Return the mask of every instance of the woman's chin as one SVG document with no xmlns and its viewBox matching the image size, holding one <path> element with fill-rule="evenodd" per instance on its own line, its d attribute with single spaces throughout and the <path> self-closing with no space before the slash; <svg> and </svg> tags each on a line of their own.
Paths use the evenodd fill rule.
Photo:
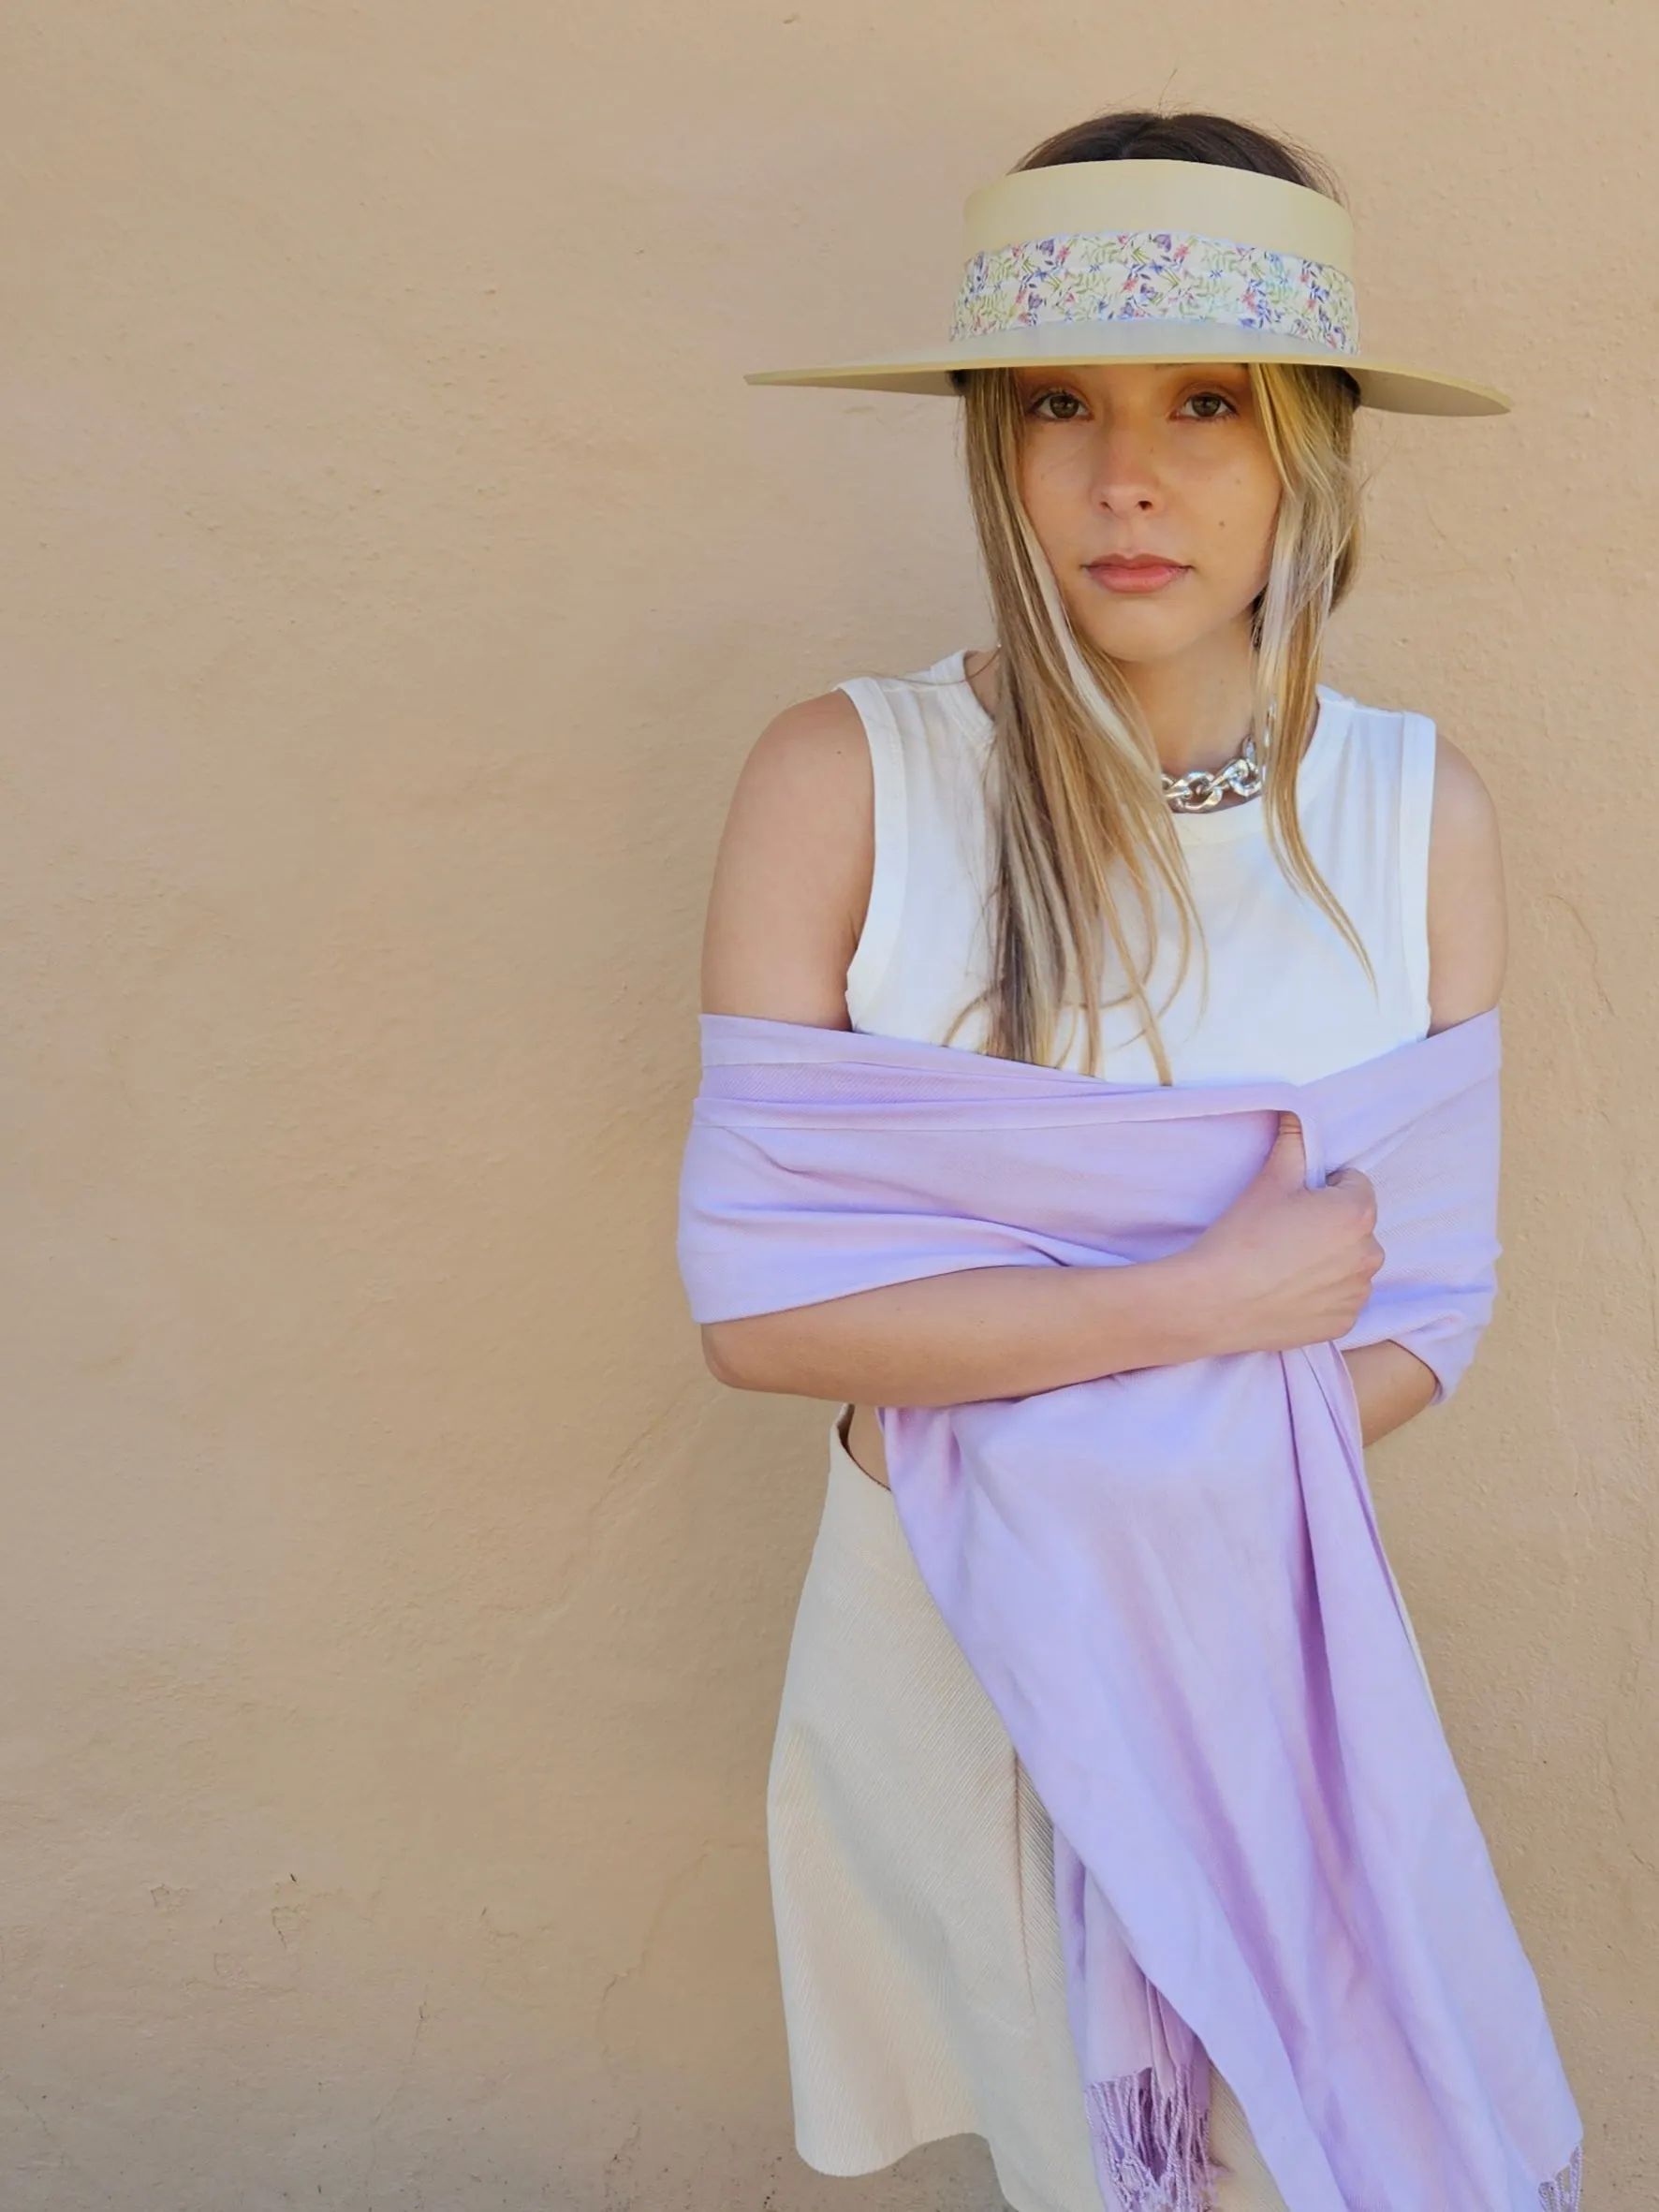
<svg viewBox="0 0 1659 2212">
<path fill-rule="evenodd" d="M 1074 628 L 1102 655 L 1124 667 L 1174 662 L 1190 653 L 1204 650 L 1249 621 L 1248 607 L 1237 615 L 1155 597 L 1138 602 L 1129 598 L 1105 604 L 1097 594 L 1085 605 L 1068 607 Z"/>
<path fill-rule="evenodd" d="M 1108 621 L 1094 619 L 1079 626 L 1092 646 L 1101 654 L 1124 667 L 1175 661 L 1202 643 L 1211 634 L 1209 625 L 1196 625 L 1188 620 L 1173 620 L 1151 608 L 1127 609 Z"/>
</svg>

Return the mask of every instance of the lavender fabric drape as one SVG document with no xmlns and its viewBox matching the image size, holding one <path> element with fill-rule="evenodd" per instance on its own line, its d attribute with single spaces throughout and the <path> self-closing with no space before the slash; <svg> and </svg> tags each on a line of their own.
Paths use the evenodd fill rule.
<svg viewBox="0 0 1659 2212">
<path fill-rule="evenodd" d="M 1138 1370 L 1021 1399 L 881 1413 L 895 1507 L 928 1589 L 993 1703 L 1054 1821 L 1056 1883 L 1079 2072 L 1108 2212 L 1201 2212 L 1211 2181 L 1204 2151 L 1210 2060 L 1231 2085 L 1291 2212 L 1577 2212 L 1582 2131 L 1539 1995 L 1412 1648 L 1376 1531 L 1342 1347 L 1325 1344 Z M 703 1074 L 682 1177 L 680 1263 L 697 1320 L 738 1318 L 966 1267 L 1132 1264 L 1184 1247 L 1216 1218 L 1261 1167 L 1284 1109 L 1300 1118 L 1312 1181 L 1348 1163 L 1374 1179 L 1386 1264 L 1347 1345 L 1397 1339 L 1431 1367 L 1443 1398 L 1461 1378 L 1490 1311 L 1496 1256 L 1499 1032 L 1496 1012 L 1309 1085 L 1130 1087 L 922 1044 L 764 1020 L 704 1017 Z"/>
</svg>

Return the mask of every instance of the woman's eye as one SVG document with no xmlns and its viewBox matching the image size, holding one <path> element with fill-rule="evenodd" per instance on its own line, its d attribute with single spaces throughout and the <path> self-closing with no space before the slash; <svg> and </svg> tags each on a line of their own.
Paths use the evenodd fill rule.
<svg viewBox="0 0 1659 2212">
<path fill-rule="evenodd" d="M 1198 409 L 1197 419 L 1213 420 L 1237 412 L 1228 396 L 1217 391 L 1208 391 L 1190 395 L 1182 407 Z"/>
<path fill-rule="evenodd" d="M 1030 413 L 1038 418 L 1058 421 L 1069 421 L 1077 419 L 1077 414 L 1068 410 L 1082 411 L 1083 403 L 1077 394 L 1061 388 L 1056 388 L 1039 394 L 1031 405 Z M 1047 412 L 1054 407 L 1060 412 Z"/>
</svg>

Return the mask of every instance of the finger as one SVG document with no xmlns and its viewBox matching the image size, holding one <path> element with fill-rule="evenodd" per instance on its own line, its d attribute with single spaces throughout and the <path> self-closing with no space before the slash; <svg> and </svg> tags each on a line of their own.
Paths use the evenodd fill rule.
<svg viewBox="0 0 1659 2212">
<path fill-rule="evenodd" d="M 1287 1185 L 1305 1185 L 1307 1172 L 1305 1144 L 1299 1121 L 1294 1113 L 1281 1112 L 1273 1145 L 1265 1166 L 1280 1181 Z"/>
</svg>

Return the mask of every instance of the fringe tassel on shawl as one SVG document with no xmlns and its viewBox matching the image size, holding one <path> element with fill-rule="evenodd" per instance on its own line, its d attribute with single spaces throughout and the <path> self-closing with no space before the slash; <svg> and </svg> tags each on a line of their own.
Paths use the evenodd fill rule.
<svg viewBox="0 0 1659 2212">
<path fill-rule="evenodd" d="M 1197 2112 L 1190 2078 L 1182 2074 L 1169 2094 L 1158 2093 L 1151 2068 L 1109 2082 L 1087 2085 L 1086 2102 L 1090 2129 L 1099 2162 L 1110 2182 L 1121 2212 L 1212 2212 L 1216 2172 L 1208 2156 L 1208 2120 Z M 1582 2143 L 1555 2178 L 1539 2185 L 1539 2212 L 1581 2212 Z"/>
<path fill-rule="evenodd" d="M 1580 2212 L 1582 2167 L 1582 2144 L 1576 2147 L 1568 2163 L 1553 2180 L 1540 2185 L 1539 2193 L 1541 2212 Z"/>
<path fill-rule="evenodd" d="M 1089 2122 L 1098 2164 L 1111 2185 L 1120 2212 L 1211 2212 L 1216 2173 L 1209 2159 L 1207 2118 L 1197 2108 L 1190 2077 L 1182 2073 L 1170 2092 L 1159 2092 L 1151 2068 L 1107 2082 L 1088 2084 L 1085 2094 Z"/>
</svg>

